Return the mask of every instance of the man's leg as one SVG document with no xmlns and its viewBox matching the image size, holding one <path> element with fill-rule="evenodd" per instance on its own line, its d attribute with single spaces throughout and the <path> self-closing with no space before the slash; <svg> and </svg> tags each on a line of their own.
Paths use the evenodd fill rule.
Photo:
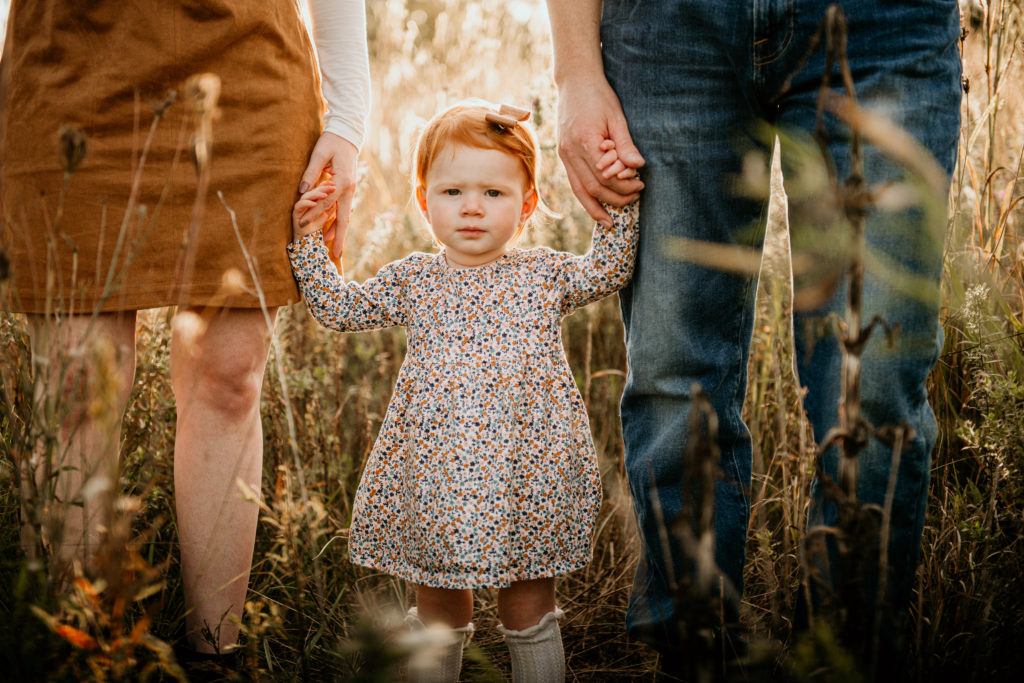
<svg viewBox="0 0 1024 683">
<path fill-rule="evenodd" d="M 644 547 L 627 614 L 627 627 L 632 636 L 650 642 L 666 656 L 679 650 L 680 623 L 690 621 L 691 615 L 677 613 L 675 587 L 692 577 L 693 558 L 685 558 L 678 538 L 666 529 L 680 513 L 683 497 L 693 496 L 696 483 L 684 478 L 692 384 L 697 383 L 706 391 L 718 415 L 722 478 L 716 483 L 714 504 L 715 560 L 724 582 L 714 580 L 715 594 L 724 586 L 726 622 L 737 620 L 749 509 L 751 454 L 749 434 L 741 418 L 757 278 L 689 264 L 686 257 L 702 248 L 674 241 L 679 238 L 758 247 L 763 237 L 760 202 L 736 195 L 730 183 L 742 170 L 741 148 L 752 116 L 746 98 L 744 58 L 747 41 L 742 19 L 750 10 L 745 3 L 673 2 L 605 2 L 602 36 L 606 75 L 623 105 L 632 136 L 647 162 L 640 175 L 646 186 L 641 196 L 639 254 L 633 282 L 620 296 L 626 329 L 629 375 L 621 404 L 627 469 Z"/>
<path fill-rule="evenodd" d="M 875 331 L 864 349 L 862 375 L 862 415 L 874 428 L 907 424 L 914 431 L 901 454 L 891 499 L 885 599 L 890 615 L 903 616 L 911 598 L 926 505 L 931 451 L 936 437 L 935 419 L 926 399 L 925 380 L 942 347 L 938 314 L 946 199 L 943 195 L 935 206 L 890 212 L 871 211 L 866 220 L 867 262 L 864 290 L 863 320 L 866 325 L 876 314 L 901 330 L 894 348 L 887 345 L 881 329 Z M 848 52 L 859 103 L 890 118 L 925 146 L 949 176 L 953 172 L 959 131 L 960 63 L 957 47 L 959 24 L 955 0 L 910 7 L 900 3 L 850 2 L 843 4 L 849 27 Z M 819 310 L 796 316 L 798 367 L 801 383 L 809 390 L 804 404 L 819 441 L 838 422 L 841 354 L 835 338 L 807 333 L 830 312 L 843 316 L 847 293 L 845 280 L 829 302 Z M 821 55 L 811 60 L 794 81 L 791 92 L 780 100 L 778 123 L 785 129 L 813 130 L 815 87 L 824 69 Z M 858 499 L 863 503 L 885 505 L 890 484 L 893 448 L 873 439 L 859 458 Z M 904 171 L 886 159 L 880 149 L 865 149 L 865 173 L 868 186 L 904 178 Z M 842 182 L 850 171 L 849 133 L 828 115 L 829 149 Z M 827 504 L 820 482 L 814 482 L 809 524 L 836 524 L 836 506 Z M 824 14 L 827 2 L 795 18 L 797 44 L 805 44 Z M 864 603 L 872 615 L 879 579 L 877 572 L 864 578 Z M 776 85 L 785 79 L 804 47 L 775 67 Z M 825 458 L 826 471 L 836 479 L 839 449 L 832 449 Z M 892 623 L 883 626 L 883 646 L 895 644 L 898 633 Z"/>
<path fill-rule="evenodd" d="M 186 628 L 189 641 L 198 651 L 209 652 L 234 645 L 238 637 L 237 621 L 241 618 L 252 560 L 258 514 L 257 504 L 245 500 L 236 482 L 240 480 L 258 494 L 261 487 L 263 441 L 259 407 L 261 387 L 272 333 L 261 310 L 228 309 L 214 314 L 205 330 L 176 319 L 171 352 L 171 373 L 178 413 L 174 459 L 176 507 L 187 609 Z M 216 648 L 201 636 L 205 627 L 216 635 Z M 198 323 L 199 317 L 191 312 L 184 312 L 192 321 Z M 271 312 L 272 323 L 277 309 Z"/>
</svg>

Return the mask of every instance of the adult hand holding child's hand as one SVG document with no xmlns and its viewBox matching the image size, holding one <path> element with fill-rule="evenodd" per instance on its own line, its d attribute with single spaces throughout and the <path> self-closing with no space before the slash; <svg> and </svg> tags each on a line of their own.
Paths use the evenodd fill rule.
<svg viewBox="0 0 1024 683">
<path fill-rule="evenodd" d="M 306 193 L 326 172 L 332 181 L 331 204 L 336 204 L 335 221 L 328 223 L 324 233 L 325 244 L 329 244 L 332 258 L 337 259 L 341 253 L 355 191 L 358 148 L 349 141 L 333 133 L 324 131 L 315 145 L 307 167 L 300 181 L 299 192 Z"/>
<path fill-rule="evenodd" d="M 635 171 L 645 163 L 632 141 L 617 98 L 606 83 L 602 82 L 603 90 L 588 82 L 581 86 L 565 84 L 560 88 L 559 105 L 559 155 L 566 170 L 571 188 L 579 201 L 593 218 L 607 227 L 611 225 L 611 219 L 600 203 L 623 206 L 637 199 L 643 186 Z"/>
</svg>

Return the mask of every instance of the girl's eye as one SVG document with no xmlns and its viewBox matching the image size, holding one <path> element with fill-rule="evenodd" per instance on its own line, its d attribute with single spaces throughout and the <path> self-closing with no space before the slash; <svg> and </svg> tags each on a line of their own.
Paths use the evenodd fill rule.
<svg viewBox="0 0 1024 683">
<path fill-rule="evenodd" d="M 460 194 L 460 190 L 459 190 L 455 188 L 449 188 L 445 190 L 444 189 L 444 194 L 451 196 L 456 196 Z"/>
<path fill-rule="evenodd" d="M 498 190 L 494 189 L 490 189 L 486 191 L 486 196 L 491 197 L 499 197 L 502 193 Z"/>
</svg>

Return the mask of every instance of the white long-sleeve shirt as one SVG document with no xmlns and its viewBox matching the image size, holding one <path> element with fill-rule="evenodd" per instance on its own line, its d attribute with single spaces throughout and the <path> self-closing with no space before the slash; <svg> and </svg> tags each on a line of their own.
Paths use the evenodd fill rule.
<svg viewBox="0 0 1024 683">
<path fill-rule="evenodd" d="M 358 147 L 362 145 L 370 100 L 370 84 L 367 47 L 365 6 L 363 0 L 308 0 L 312 20 L 313 34 L 322 75 L 322 92 L 327 105 L 327 112 L 324 119 L 324 130 L 338 135 Z"/>
</svg>

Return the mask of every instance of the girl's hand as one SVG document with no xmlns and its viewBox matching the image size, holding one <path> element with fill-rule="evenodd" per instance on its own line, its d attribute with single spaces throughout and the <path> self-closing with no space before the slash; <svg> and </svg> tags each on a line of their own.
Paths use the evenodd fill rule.
<svg viewBox="0 0 1024 683">
<path fill-rule="evenodd" d="M 608 180 L 614 177 L 621 180 L 627 180 L 635 178 L 637 174 L 636 169 L 628 166 L 620 159 L 615 149 L 615 144 L 613 140 L 609 139 L 604 139 L 598 148 L 604 153 L 595 165 L 600 174 L 603 179 Z"/>
<path fill-rule="evenodd" d="M 326 180 L 315 187 L 302 194 L 294 206 L 292 214 L 293 239 L 297 240 L 303 236 L 330 229 L 337 217 L 337 202 L 333 196 L 336 188 L 332 180 Z"/>
</svg>

